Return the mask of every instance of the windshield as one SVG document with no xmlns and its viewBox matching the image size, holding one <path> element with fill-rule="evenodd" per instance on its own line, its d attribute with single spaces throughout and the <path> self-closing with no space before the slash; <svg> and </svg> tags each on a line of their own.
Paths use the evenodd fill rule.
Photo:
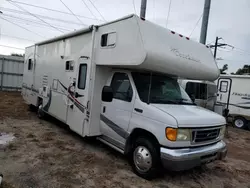
<svg viewBox="0 0 250 188">
<path fill-rule="evenodd" d="M 160 75 L 148 73 L 132 72 L 132 76 L 138 92 L 140 98 L 143 102 L 148 103 L 169 104 L 194 104 L 182 87 L 180 87 L 177 81 L 177 80 L 171 78 L 164 75 Z"/>
</svg>

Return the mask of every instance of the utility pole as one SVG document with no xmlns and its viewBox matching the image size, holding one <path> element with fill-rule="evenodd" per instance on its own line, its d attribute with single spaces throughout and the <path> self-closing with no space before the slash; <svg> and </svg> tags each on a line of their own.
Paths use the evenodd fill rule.
<svg viewBox="0 0 250 188">
<path fill-rule="evenodd" d="M 145 19 L 146 17 L 146 12 L 147 4 L 147 0 L 141 0 L 141 7 L 140 14 L 140 18 Z"/>
<path fill-rule="evenodd" d="M 206 44 L 207 31 L 209 18 L 210 8 L 211 0 L 205 0 L 203 14 L 202 24 L 200 36 L 200 43 L 205 44 Z"/>
<path fill-rule="evenodd" d="M 214 50 L 214 58 L 216 59 L 217 52 L 217 48 L 219 47 L 226 46 L 230 46 L 228 44 L 222 43 L 218 43 L 219 40 L 223 38 L 219 37 L 216 37 L 215 45 L 211 45 L 208 47 L 212 48 L 216 48 Z"/>
<path fill-rule="evenodd" d="M 218 40 L 222 38 L 216 37 L 215 46 L 214 53 L 214 57 L 216 60 L 217 50 Z"/>
</svg>

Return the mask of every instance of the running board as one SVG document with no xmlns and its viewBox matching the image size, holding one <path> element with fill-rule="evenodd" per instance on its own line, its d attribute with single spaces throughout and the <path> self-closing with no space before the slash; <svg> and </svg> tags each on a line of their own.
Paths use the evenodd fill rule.
<svg viewBox="0 0 250 188">
<path fill-rule="evenodd" d="M 104 138 L 97 137 L 97 141 L 98 140 L 109 146 L 114 149 L 123 154 L 124 154 L 124 151 L 118 147 L 103 139 Z"/>
</svg>

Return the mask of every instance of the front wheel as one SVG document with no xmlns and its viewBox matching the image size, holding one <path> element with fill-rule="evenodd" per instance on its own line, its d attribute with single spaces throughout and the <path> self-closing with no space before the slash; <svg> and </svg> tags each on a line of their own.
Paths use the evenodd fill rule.
<svg viewBox="0 0 250 188">
<path fill-rule="evenodd" d="M 235 117 L 233 122 L 233 126 L 237 128 L 244 129 L 247 127 L 247 122 L 245 118 L 241 117 Z"/>
<path fill-rule="evenodd" d="M 149 180 L 155 177 L 158 173 L 158 172 L 160 165 L 160 158 L 158 146 L 148 139 L 144 138 L 139 138 L 137 139 L 136 139 L 134 147 L 133 147 L 131 164 L 134 171 L 137 175 L 145 179 Z"/>
<path fill-rule="evenodd" d="M 43 119 L 45 115 L 45 113 L 44 113 L 42 104 L 40 104 L 37 111 L 37 115 L 39 119 Z"/>
</svg>

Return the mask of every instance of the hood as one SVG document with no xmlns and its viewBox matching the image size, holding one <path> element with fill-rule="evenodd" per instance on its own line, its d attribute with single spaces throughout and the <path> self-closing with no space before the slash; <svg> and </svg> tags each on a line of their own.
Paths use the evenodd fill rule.
<svg viewBox="0 0 250 188">
<path fill-rule="evenodd" d="M 161 104 L 150 104 L 158 109 L 165 112 L 174 117 L 178 123 L 179 128 L 180 127 L 198 127 L 196 126 L 205 127 L 223 125 L 227 124 L 226 123 L 225 118 L 222 116 L 218 114 L 204 108 L 198 106 L 188 105 L 181 105 Z"/>
</svg>

